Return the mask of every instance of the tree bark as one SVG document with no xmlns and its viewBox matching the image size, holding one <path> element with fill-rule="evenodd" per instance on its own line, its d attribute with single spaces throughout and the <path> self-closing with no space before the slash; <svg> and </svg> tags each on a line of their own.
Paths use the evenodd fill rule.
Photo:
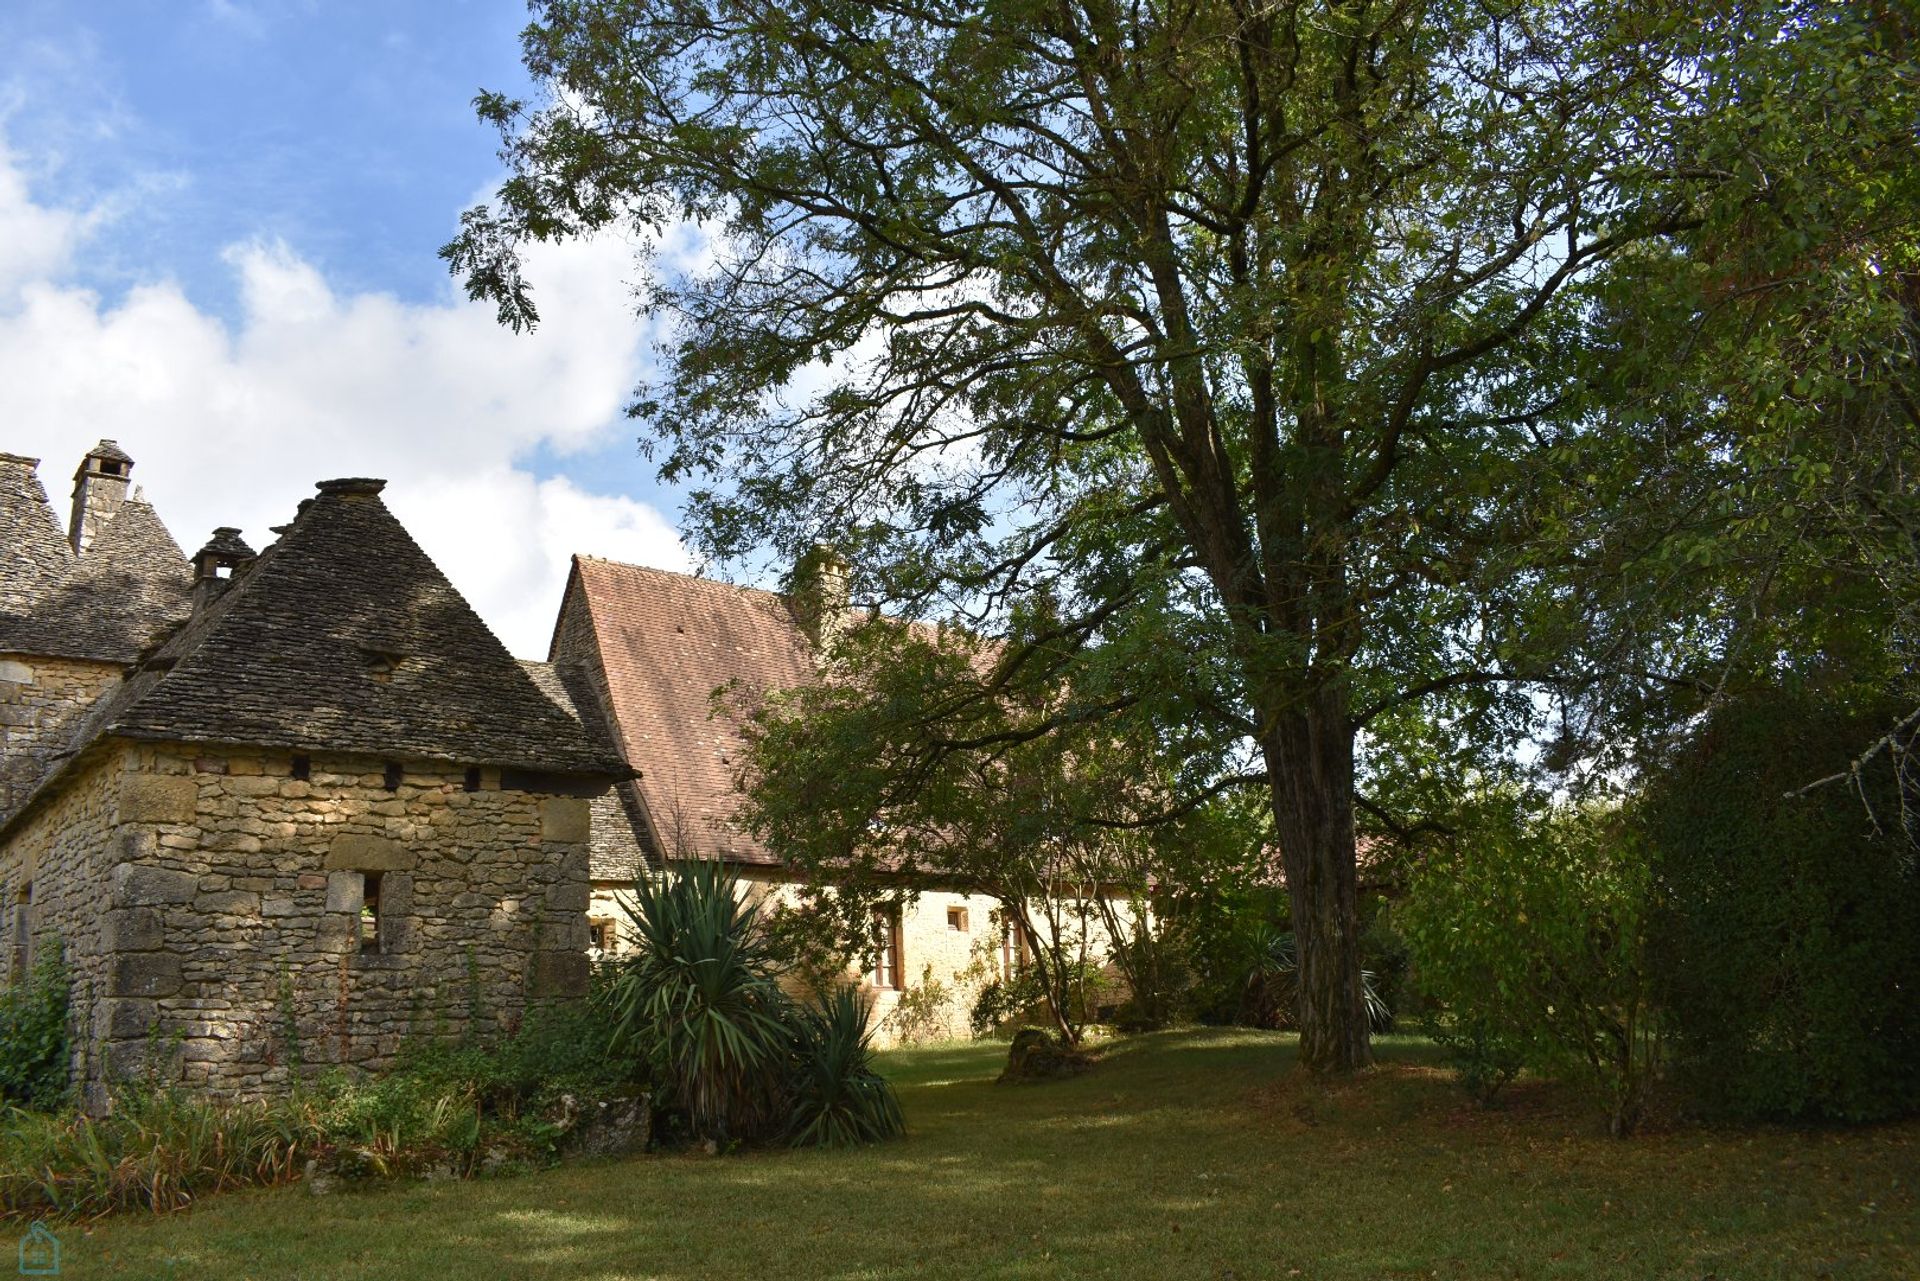
<svg viewBox="0 0 1920 1281">
<path fill-rule="evenodd" d="M 1275 717 L 1263 738 L 1276 832 L 1290 897 L 1299 971 L 1298 993 L 1299 1061 L 1312 1073 L 1329 1076 L 1349 1075 L 1372 1064 L 1369 1025 L 1363 994 L 1357 925 L 1357 874 L 1353 809 L 1354 779 L 1352 722 L 1343 690 L 1337 687 L 1314 691 L 1297 706 Z"/>
</svg>

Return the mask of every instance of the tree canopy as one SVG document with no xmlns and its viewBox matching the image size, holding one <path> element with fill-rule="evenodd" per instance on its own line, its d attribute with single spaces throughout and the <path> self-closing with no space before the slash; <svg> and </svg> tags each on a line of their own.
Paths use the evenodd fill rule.
<svg viewBox="0 0 1920 1281">
<path fill-rule="evenodd" d="M 1351 1071 L 1370 1056 L 1355 941 L 1354 809 L 1404 829 L 1384 788 L 1541 731 L 1543 690 L 1570 726 L 1711 683 L 1689 659 L 1727 646 L 1728 627 L 1685 599 L 1681 538 L 1728 564 L 1746 508 L 1717 501 L 1743 450 L 1715 432 L 1742 412 L 1709 366 L 1720 349 L 1784 368 L 1792 336 L 1739 329 L 1752 263 L 1781 262 L 1784 226 L 1839 263 L 1849 217 L 1889 200 L 1871 146 L 1897 149 L 1913 59 L 1900 20 L 1835 4 L 1550 3 L 1545 0 L 1201 0 L 1146 4 L 1020 0 L 961 6 L 839 0 L 538 0 L 524 50 L 543 102 L 481 96 L 513 172 L 495 203 L 469 211 L 444 256 L 510 325 L 539 319 L 518 255 L 525 242 L 627 229 L 649 267 L 640 302 L 670 328 L 663 373 L 632 405 L 666 478 L 690 484 L 689 534 L 716 557 L 833 544 L 850 560 L 859 598 L 1000 633 L 1026 601 L 1049 601 L 1049 624 L 1000 658 L 988 697 L 1026 662 L 1140 652 L 1135 687 L 1027 726 L 1039 734 L 1175 698 L 1214 741 L 1200 786 L 1242 776 L 1267 788 L 1300 947 L 1302 1062 L 1318 1071 Z M 1796 64 L 1858 132 L 1830 127 L 1821 163 L 1857 178 L 1858 209 L 1821 209 L 1819 191 L 1771 188 L 1806 110 L 1778 80 Z M 705 229 L 699 253 L 663 253 L 666 235 L 686 221 Z M 1789 290 L 1810 331 L 1835 332 L 1817 297 Z M 1801 349 L 1827 369 L 1845 342 Z M 1730 305 L 1696 310 L 1715 287 Z"/>
</svg>

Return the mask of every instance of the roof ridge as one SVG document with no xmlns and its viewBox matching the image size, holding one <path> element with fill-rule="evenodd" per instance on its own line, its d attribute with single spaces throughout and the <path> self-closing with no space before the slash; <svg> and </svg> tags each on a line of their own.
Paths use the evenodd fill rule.
<svg viewBox="0 0 1920 1281">
<path fill-rule="evenodd" d="M 790 594 L 778 590 L 734 583 L 687 571 L 673 570 L 597 556 L 587 553 L 573 553 L 576 559 L 630 570 L 634 570 L 740 592 L 775 597 L 785 602 Z"/>
</svg>

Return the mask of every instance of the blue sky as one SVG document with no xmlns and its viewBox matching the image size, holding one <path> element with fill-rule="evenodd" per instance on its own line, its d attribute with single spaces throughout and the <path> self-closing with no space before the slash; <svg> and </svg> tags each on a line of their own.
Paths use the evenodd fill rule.
<svg viewBox="0 0 1920 1281">
<path fill-rule="evenodd" d="M 480 86 L 520 91 L 528 86 L 516 52 L 526 9 L 512 0 L 438 0 L 434 3 L 318 3 L 170 0 L 85 4 L 13 0 L 0 15 L 10 135 L 16 148 L 41 152 L 35 179 L 48 198 L 88 204 L 141 180 L 145 206 L 96 246 L 83 274 L 108 289 L 164 271 L 178 277 L 196 304 L 230 312 L 234 292 L 220 250 L 233 241 L 265 235 L 283 240 L 343 289 L 388 291 L 415 302 L 440 297 L 446 278 L 433 252 L 446 239 L 458 210 L 498 175 L 494 137 L 475 120 L 469 101 Z"/>
<path fill-rule="evenodd" d="M 466 304 L 434 255 L 463 209 L 501 177 L 495 137 L 472 116 L 477 89 L 526 90 L 517 41 L 527 13 L 518 0 L 358 3 L 282 0 L 153 0 L 147 3 L 10 0 L 0 8 L 0 448 L 42 457 L 41 478 L 59 504 L 80 451 L 103 435 L 120 439 L 174 534 L 190 553 L 213 523 L 239 523 L 261 539 L 315 479 L 374 468 L 390 477 L 389 501 L 518 653 L 540 651 L 567 560 L 563 548 L 682 567 L 686 561 L 669 526 L 678 504 L 655 483 L 619 407 L 647 366 L 650 344 L 627 299 L 634 255 L 618 241 L 562 248 L 536 258 L 533 276 L 548 322 L 533 340 L 495 332 L 487 309 Z"/>
</svg>

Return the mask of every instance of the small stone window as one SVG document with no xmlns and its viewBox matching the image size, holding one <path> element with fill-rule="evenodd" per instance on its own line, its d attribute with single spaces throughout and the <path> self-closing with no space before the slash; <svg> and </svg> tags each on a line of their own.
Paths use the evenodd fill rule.
<svg viewBox="0 0 1920 1281">
<path fill-rule="evenodd" d="M 599 918 L 589 918 L 590 946 L 592 950 L 603 954 L 612 955 L 616 946 L 616 937 L 615 924 L 611 919 Z"/>
<path fill-rule="evenodd" d="M 32 968 L 32 883 L 25 883 L 16 892 L 12 916 L 12 973 L 14 981 L 24 981 Z"/>
<path fill-rule="evenodd" d="M 383 778 L 383 786 L 385 790 L 390 792 L 397 791 L 401 784 L 404 774 L 401 765 L 395 762 L 386 762 Z"/>
<path fill-rule="evenodd" d="M 950 930 L 963 933 L 969 930 L 968 911 L 963 907 L 948 907 L 947 912 L 947 923 Z"/>
<path fill-rule="evenodd" d="M 378 954 L 381 950 L 381 921 L 380 917 L 382 878 L 381 873 L 363 873 L 362 903 L 359 916 L 359 951 L 364 954 Z"/>
<path fill-rule="evenodd" d="M 290 774 L 293 779 L 303 781 L 309 780 L 311 776 L 311 757 L 306 754 L 294 754 L 291 759 Z"/>
<path fill-rule="evenodd" d="M 465 791 L 471 793 L 479 791 L 481 787 L 481 770 L 479 766 L 470 766 L 465 770 L 463 787 Z"/>
</svg>

